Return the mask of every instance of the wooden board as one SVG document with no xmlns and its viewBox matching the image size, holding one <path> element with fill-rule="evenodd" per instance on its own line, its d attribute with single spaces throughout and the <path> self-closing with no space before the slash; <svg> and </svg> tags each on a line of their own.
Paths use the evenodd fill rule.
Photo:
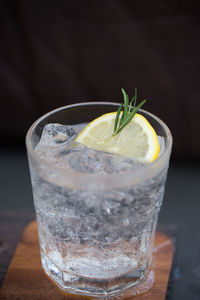
<svg viewBox="0 0 200 300">
<path fill-rule="evenodd" d="M 0 294 L 0 299 L 18 300 L 17 299 L 23 300 L 27 299 L 44 300 L 82 299 L 94 299 L 94 296 L 92 298 L 66 294 L 61 291 L 55 285 L 44 273 L 42 270 L 40 262 L 40 257 L 36 222 L 31 222 L 25 230 L 20 242 L 19 243 L 4 280 Z M 139 296 L 129 297 L 128 299 L 149 300 L 164 300 L 167 288 L 168 281 L 173 255 L 173 244 L 171 239 L 167 236 L 160 232 L 156 233 L 154 252 L 154 261 L 155 281 L 154 286 L 151 290 L 144 294 Z"/>
</svg>

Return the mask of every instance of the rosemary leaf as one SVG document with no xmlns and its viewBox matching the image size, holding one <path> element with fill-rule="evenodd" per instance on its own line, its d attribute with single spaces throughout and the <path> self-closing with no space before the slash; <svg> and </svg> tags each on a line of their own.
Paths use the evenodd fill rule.
<svg viewBox="0 0 200 300">
<path fill-rule="evenodd" d="M 128 110 L 130 113 L 131 109 L 134 110 L 136 106 L 137 98 L 137 88 L 135 88 L 135 94 L 131 100 L 129 106 L 129 110 Z M 132 104 L 133 102 L 133 106 Z"/>
<path fill-rule="evenodd" d="M 118 123 L 121 110 L 122 110 L 123 105 L 122 103 L 119 107 L 116 117 L 115 121 L 114 130 L 114 134 L 118 126 Z"/>
<path fill-rule="evenodd" d="M 132 103 L 135 103 L 135 97 L 134 95 L 130 102 L 129 106 L 129 110 L 127 111 L 131 112 L 131 108 L 135 109 L 134 108 L 134 106 L 135 106 L 134 104 L 132 108 Z"/>
<path fill-rule="evenodd" d="M 137 88 L 135 88 L 135 95 L 134 95 L 129 104 L 129 97 L 123 88 L 121 89 L 123 96 L 124 100 L 122 104 L 120 106 L 116 115 L 115 121 L 114 128 L 113 136 L 117 135 L 131 120 L 137 112 L 144 104 L 146 101 L 146 99 L 142 101 L 139 105 L 136 106 L 137 98 Z M 120 114 L 124 105 L 124 108 L 123 113 L 121 117 L 120 119 Z M 132 112 L 131 110 L 132 108 Z"/>
<path fill-rule="evenodd" d="M 136 107 L 137 97 L 137 88 L 135 88 L 135 96 L 134 96 L 135 98 L 133 106 L 134 109 Z"/>
<path fill-rule="evenodd" d="M 124 89 L 123 88 L 121 89 L 123 94 L 124 100 L 124 113 L 122 117 L 124 118 L 126 115 L 128 111 L 129 99 L 129 98 Z"/>
<path fill-rule="evenodd" d="M 146 99 L 145 99 L 135 108 L 135 112 L 136 112 L 143 106 L 146 101 Z"/>
<path fill-rule="evenodd" d="M 123 123 L 118 129 L 118 133 L 129 123 L 136 113 L 136 110 L 135 110 L 131 112 L 126 118 Z"/>
</svg>

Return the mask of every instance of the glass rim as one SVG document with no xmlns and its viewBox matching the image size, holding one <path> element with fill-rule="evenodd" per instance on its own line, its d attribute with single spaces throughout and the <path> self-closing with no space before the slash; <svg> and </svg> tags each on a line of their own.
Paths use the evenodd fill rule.
<svg viewBox="0 0 200 300">
<path fill-rule="evenodd" d="M 102 182 L 103 177 L 108 183 L 108 179 L 114 180 L 119 177 L 122 178 L 126 172 L 126 176 L 128 177 L 134 174 L 140 175 L 148 173 L 148 170 L 155 169 L 164 161 L 167 160 L 170 155 L 171 151 L 172 143 L 172 136 L 170 131 L 167 125 L 159 118 L 153 114 L 145 110 L 141 109 L 138 111 L 142 113 L 142 112 L 156 120 L 159 124 L 164 130 L 166 134 L 167 139 L 166 140 L 165 148 L 162 154 L 154 161 L 150 163 L 144 165 L 137 169 L 130 170 L 126 171 L 121 171 L 118 173 L 109 174 L 99 173 L 85 173 L 74 170 L 76 173 L 76 179 L 83 179 L 83 176 L 87 180 L 92 180 L 92 182 L 97 181 L 99 178 Z M 98 101 L 94 102 L 82 102 L 68 105 L 57 108 L 46 113 L 37 119 L 30 127 L 27 132 L 25 140 L 27 149 L 31 155 L 36 161 L 49 168 L 57 171 L 63 173 L 63 176 L 67 176 L 66 169 L 53 165 L 49 162 L 39 157 L 39 155 L 34 150 L 31 140 L 31 136 L 34 130 L 40 122 L 49 116 L 60 111 L 68 109 L 79 106 L 98 105 L 119 106 L 120 104 L 116 102 L 107 102 Z"/>
</svg>

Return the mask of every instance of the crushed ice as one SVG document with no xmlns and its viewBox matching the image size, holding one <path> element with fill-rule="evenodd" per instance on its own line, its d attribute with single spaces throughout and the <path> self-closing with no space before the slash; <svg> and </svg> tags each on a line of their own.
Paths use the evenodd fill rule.
<svg viewBox="0 0 200 300">
<path fill-rule="evenodd" d="M 78 143 L 74 142 L 75 137 L 77 136 L 80 131 L 79 126 L 70 126 L 54 123 L 52 124 L 47 124 L 44 128 L 39 142 L 35 149 L 40 157 L 40 158 L 45 160 L 53 164 L 58 167 L 65 168 L 70 167 L 77 171 L 85 173 L 101 173 L 108 174 L 121 172 L 136 169 L 144 165 L 144 163 L 116 154 L 109 153 L 95 150 L 84 146 Z M 164 150 L 164 138 L 158 137 L 159 142 L 160 146 L 160 155 Z"/>
</svg>

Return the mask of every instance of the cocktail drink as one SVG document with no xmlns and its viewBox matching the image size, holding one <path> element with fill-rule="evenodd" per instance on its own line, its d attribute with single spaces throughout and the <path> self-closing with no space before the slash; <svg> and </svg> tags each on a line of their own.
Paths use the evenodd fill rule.
<svg viewBox="0 0 200 300">
<path fill-rule="evenodd" d="M 139 111 L 150 122 L 159 137 L 160 149 L 159 157 L 153 162 L 147 164 L 122 155 L 89 148 L 75 141 L 77 136 L 89 122 L 103 114 L 118 110 L 118 103 L 91 102 L 72 105 L 60 108 L 48 113 L 36 121 L 29 130 L 26 139 L 36 215 L 37 219 L 42 265 L 43 269 L 64 292 L 87 295 L 95 297 L 110 297 L 115 296 L 130 288 L 133 294 L 143 293 L 153 286 L 152 256 L 152 248 L 158 215 L 162 202 L 172 143 L 172 138 L 168 128 L 161 120 L 144 110 Z"/>
</svg>

